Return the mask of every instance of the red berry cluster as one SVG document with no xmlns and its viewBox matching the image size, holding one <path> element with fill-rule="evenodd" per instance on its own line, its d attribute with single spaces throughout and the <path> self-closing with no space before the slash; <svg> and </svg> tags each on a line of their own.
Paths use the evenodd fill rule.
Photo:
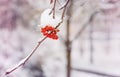
<svg viewBox="0 0 120 77">
<path fill-rule="evenodd" d="M 58 39 L 57 32 L 59 32 L 59 30 L 58 29 L 54 29 L 56 28 L 48 25 L 47 25 L 43 28 L 41 28 L 41 32 L 42 32 L 44 36 L 57 40 Z"/>
</svg>

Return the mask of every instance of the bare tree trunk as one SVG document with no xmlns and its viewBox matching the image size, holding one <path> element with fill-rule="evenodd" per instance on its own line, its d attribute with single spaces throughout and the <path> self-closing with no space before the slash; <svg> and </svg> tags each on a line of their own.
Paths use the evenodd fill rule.
<svg viewBox="0 0 120 77">
<path fill-rule="evenodd" d="M 69 5 L 67 9 L 67 15 L 68 17 L 66 27 L 66 51 L 67 65 L 67 77 L 71 77 L 71 47 L 70 34 L 70 25 L 71 13 L 72 7 L 71 9 L 72 5 L 72 0 L 70 0 Z"/>
<path fill-rule="evenodd" d="M 92 64 L 94 61 L 94 53 L 93 40 L 93 23 L 94 17 L 95 17 L 98 12 L 99 14 L 99 11 L 94 12 L 90 17 L 89 22 L 90 25 L 89 28 L 89 33 L 90 45 L 90 63 Z"/>
<path fill-rule="evenodd" d="M 66 51 L 67 55 L 67 77 L 72 77 L 70 76 L 71 72 L 71 44 L 69 38 L 69 32 L 68 34 L 69 30 L 69 25 L 67 25 L 67 38 L 66 45 L 67 51 L 66 49 L 67 53 Z M 69 22 L 69 21 L 68 20 L 68 22 Z"/>
<path fill-rule="evenodd" d="M 110 39 L 111 41 L 110 34 L 110 27 L 108 25 L 107 29 L 108 27 L 107 32 L 107 37 L 106 41 L 107 41 L 106 54 L 109 54 L 110 52 Z M 107 22 L 107 21 L 106 20 L 106 22 Z M 107 25 L 107 24 L 106 23 L 106 25 Z"/>
<path fill-rule="evenodd" d="M 82 57 L 84 54 L 84 41 L 82 37 L 80 39 L 80 56 Z"/>
<path fill-rule="evenodd" d="M 90 42 L 90 63 L 93 64 L 93 60 L 94 56 L 93 53 L 94 55 L 93 43 L 93 26 L 94 25 L 90 24 L 90 29 L 89 34 L 90 32 L 89 36 Z"/>
<path fill-rule="evenodd" d="M 70 77 L 71 67 L 71 48 L 70 37 L 69 39 L 70 35 L 70 22 L 69 17 L 67 21 L 66 32 L 66 50 L 67 56 L 66 54 L 67 58 L 67 77 Z"/>
</svg>

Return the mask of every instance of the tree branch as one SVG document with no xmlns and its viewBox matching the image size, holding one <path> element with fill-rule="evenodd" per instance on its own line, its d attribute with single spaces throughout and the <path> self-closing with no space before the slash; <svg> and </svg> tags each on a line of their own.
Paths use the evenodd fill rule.
<svg viewBox="0 0 120 77">
<path fill-rule="evenodd" d="M 78 68 L 72 68 L 73 71 L 75 71 L 87 73 L 98 75 L 106 77 L 120 77 L 120 76 L 111 74 L 106 73 L 97 71 L 95 70 L 91 70 Z"/>
<path fill-rule="evenodd" d="M 55 19 L 55 14 L 56 2 L 58 0 L 54 0 L 54 4 L 52 9 L 50 13 L 48 14 L 52 14 L 53 12 L 53 19 Z"/>
<path fill-rule="evenodd" d="M 75 36 L 72 41 L 73 41 L 79 38 L 82 33 L 86 28 L 88 25 L 93 19 L 97 13 L 100 13 L 97 11 L 92 14 L 91 15 L 89 19 L 88 20 L 79 31 Z"/>
<path fill-rule="evenodd" d="M 24 65 L 35 52 L 43 41 L 48 37 L 44 37 L 41 41 L 39 41 L 37 45 L 29 55 L 18 63 L 16 66 L 11 69 L 8 69 L 5 74 L 7 75 L 19 68 L 19 67 Z"/>
<path fill-rule="evenodd" d="M 71 0 L 67 0 L 67 1 L 60 9 L 60 10 L 66 7 L 67 7 L 67 6 L 70 1 Z"/>
</svg>

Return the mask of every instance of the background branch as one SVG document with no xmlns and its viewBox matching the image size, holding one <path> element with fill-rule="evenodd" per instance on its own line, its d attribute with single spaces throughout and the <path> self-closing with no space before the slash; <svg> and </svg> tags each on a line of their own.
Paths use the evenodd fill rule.
<svg viewBox="0 0 120 77">
<path fill-rule="evenodd" d="M 120 77 L 119 75 L 108 74 L 108 73 L 101 72 L 94 70 L 85 69 L 79 68 L 72 68 L 73 71 L 75 71 L 87 73 L 98 75 L 102 76 L 103 77 L 103 76 L 106 77 Z"/>
<path fill-rule="evenodd" d="M 96 14 L 100 12 L 97 11 L 92 14 L 91 15 L 88 20 L 78 32 L 75 36 L 72 41 L 73 41 L 79 38 L 82 33 L 87 27 L 88 25 L 93 19 L 96 15 Z"/>
</svg>

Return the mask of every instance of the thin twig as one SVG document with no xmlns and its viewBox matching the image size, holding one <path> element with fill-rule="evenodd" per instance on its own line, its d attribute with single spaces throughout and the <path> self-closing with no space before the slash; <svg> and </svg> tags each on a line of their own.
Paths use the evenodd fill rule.
<svg viewBox="0 0 120 77">
<path fill-rule="evenodd" d="M 70 0 L 66 0 L 68 1 L 60 8 L 60 10 L 66 7 L 67 7 L 68 4 Z"/>
<path fill-rule="evenodd" d="M 61 19 L 63 20 L 66 10 L 66 7 L 64 7 Z"/>
<path fill-rule="evenodd" d="M 53 19 L 55 19 L 55 14 L 56 2 L 58 0 L 55 0 L 54 3 L 53 7 L 50 13 L 48 14 L 52 14 L 53 12 Z"/>
<path fill-rule="evenodd" d="M 34 53 L 40 45 L 47 37 L 45 37 L 40 41 L 39 41 L 37 45 L 29 55 L 24 59 L 17 64 L 19 65 L 17 65 L 13 68 L 12 69 L 7 71 L 6 74 L 6 75 L 9 74 L 14 71 L 21 66 L 23 66 L 29 59 Z"/>
</svg>

